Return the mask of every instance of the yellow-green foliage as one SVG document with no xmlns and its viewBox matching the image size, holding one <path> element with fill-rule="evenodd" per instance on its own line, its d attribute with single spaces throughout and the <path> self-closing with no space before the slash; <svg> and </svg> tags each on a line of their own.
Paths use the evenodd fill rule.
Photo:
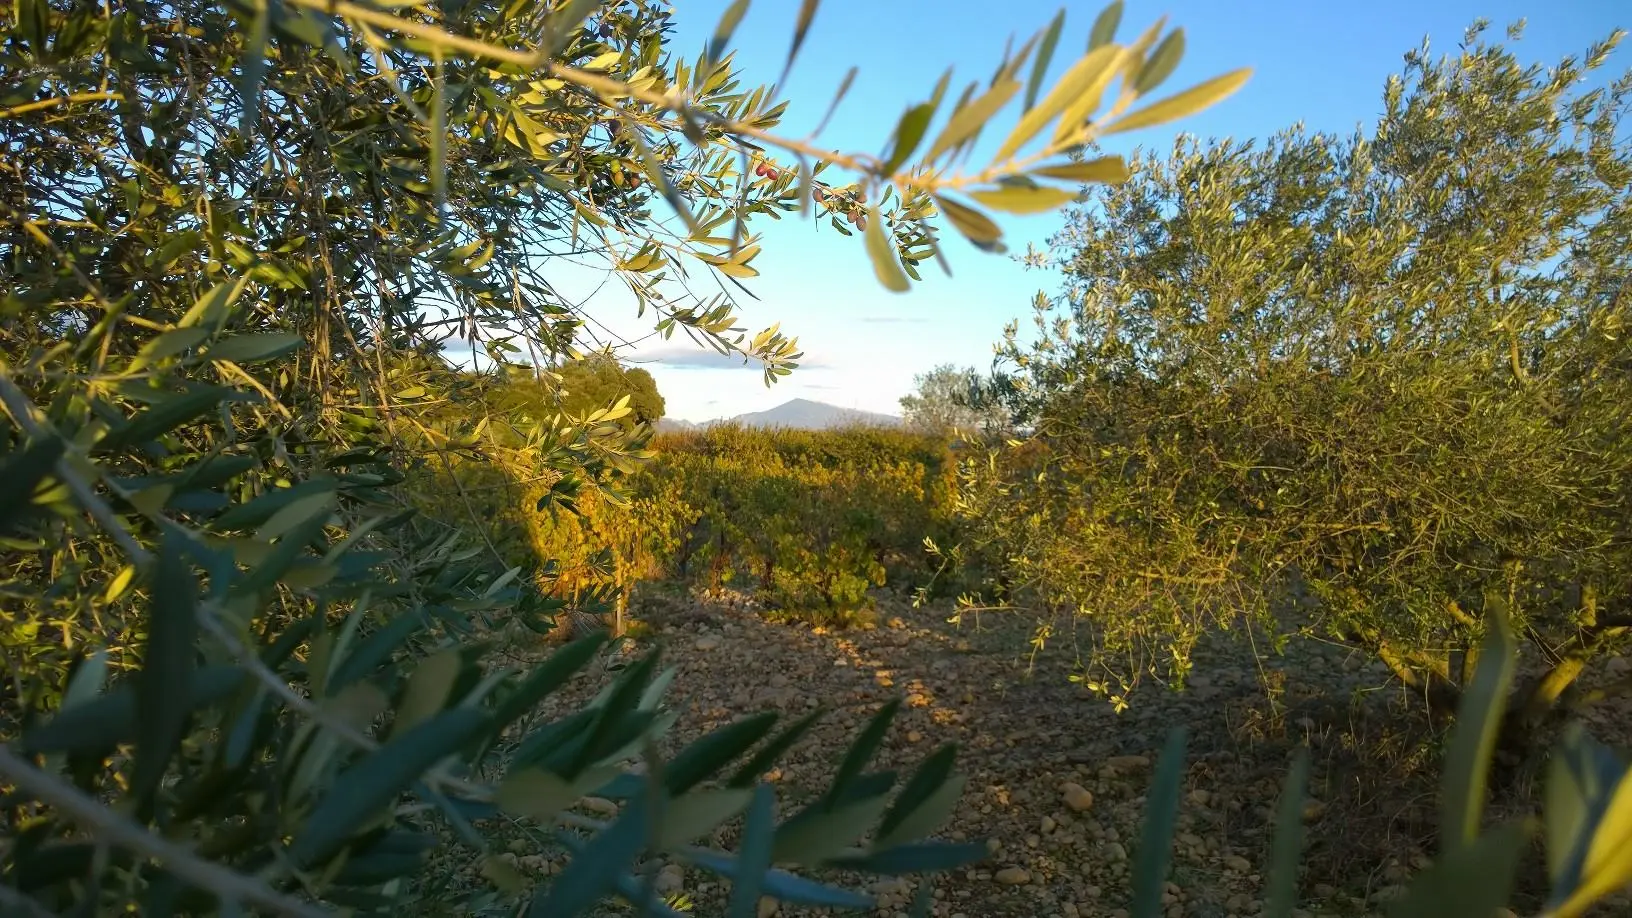
<svg viewBox="0 0 1632 918">
<path fill-rule="evenodd" d="M 869 587 L 908 582 L 925 572 L 923 540 L 945 531 L 953 485 L 948 447 L 941 438 L 884 429 L 860 428 L 820 432 L 719 427 L 703 432 L 661 435 L 651 444 L 657 458 L 625 482 L 632 499 L 623 507 L 602 499 L 580 505 L 580 514 L 538 514 L 529 522 L 531 545 L 537 557 L 557 559 L 556 592 L 567 593 L 602 583 L 627 584 L 631 579 L 671 578 L 716 589 L 728 583 L 747 585 L 786 610 L 838 612 L 864 606 Z"/>
</svg>

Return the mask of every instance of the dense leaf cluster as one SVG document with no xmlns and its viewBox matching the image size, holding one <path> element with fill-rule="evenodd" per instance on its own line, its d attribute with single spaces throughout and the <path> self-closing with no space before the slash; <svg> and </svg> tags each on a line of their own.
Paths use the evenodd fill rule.
<svg viewBox="0 0 1632 918">
<path fill-rule="evenodd" d="M 813 431 L 716 426 L 700 432 L 659 434 L 649 446 L 655 457 L 624 483 L 627 503 L 601 502 L 579 514 L 534 517 L 529 524 L 536 557 L 556 560 L 547 580 L 554 594 L 571 597 L 609 587 L 624 589 L 639 579 L 658 579 L 717 591 L 728 585 L 756 594 L 781 615 L 819 620 L 841 617 L 870 605 L 870 589 L 887 585 L 914 586 L 930 577 L 924 539 L 948 539 L 954 483 L 952 457 L 944 438 L 885 429 L 860 428 Z"/>
</svg>

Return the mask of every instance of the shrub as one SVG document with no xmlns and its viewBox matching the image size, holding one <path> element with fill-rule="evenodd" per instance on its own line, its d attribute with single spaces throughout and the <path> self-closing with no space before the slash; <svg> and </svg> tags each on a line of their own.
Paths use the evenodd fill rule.
<svg viewBox="0 0 1632 918">
<path fill-rule="evenodd" d="M 1371 132 L 1346 139 L 1289 130 L 1265 143 L 1179 141 L 1170 157 L 1146 156 L 1128 183 L 1093 193 L 1056 241 L 1069 284 L 1057 302 L 1039 302 L 1039 341 L 1027 348 L 1010 334 L 1004 383 L 1021 421 L 1035 429 L 1041 452 L 969 463 L 964 505 L 981 549 L 1001 561 L 1017 587 L 1064 611 L 1090 617 L 1112 667 L 1089 677 L 1117 697 L 1146 668 L 1182 679 L 1190 646 L 1205 630 L 1253 618 L 1282 634 L 1302 627 L 1367 647 L 1448 709 L 1477 660 L 1480 596 L 1492 589 L 1508 598 L 1548 671 L 1516 698 L 1516 710 L 1539 717 L 1584 666 L 1625 640 L 1632 564 L 1632 426 L 1626 423 L 1632 375 L 1624 331 L 1632 314 L 1624 283 L 1632 238 L 1632 157 L 1621 122 L 1632 77 L 1587 90 L 1619 35 L 1550 70 L 1521 65 L 1510 50 L 1484 39 L 1476 26 L 1461 51 L 1439 61 L 1418 50 L 1384 91 L 1384 114 Z"/>
<path fill-rule="evenodd" d="M 824 431 L 768 430 L 718 425 L 705 431 L 659 435 L 651 445 L 656 458 L 628 479 L 629 504 L 601 504 L 576 516 L 538 517 L 531 526 L 538 557 L 562 559 L 555 583 L 566 592 L 591 583 L 625 589 L 636 579 L 664 578 L 719 591 L 726 584 L 747 584 L 784 615 L 838 619 L 869 604 L 869 589 L 891 583 L 910 584 L 929 578 L 923 539 L 946 538 L 953 481 L 949 450 L 941 437 L 865 428 Z"/>
</svg>

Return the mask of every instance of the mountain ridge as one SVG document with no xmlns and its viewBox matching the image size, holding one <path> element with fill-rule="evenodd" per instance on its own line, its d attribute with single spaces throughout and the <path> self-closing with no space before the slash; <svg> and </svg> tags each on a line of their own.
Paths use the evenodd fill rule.
<svg viewBox="0 0 1632 918">
<path fill-rule="evenodd" d="M 822 430 L 853 425 L 898 426 L 903 422 L 899 416 L 848 408 L 805 398 L 795 398 L 769 409 L 701 422 L 691 422 L 677 419 L 663 418 L 655 426 L 660 431 L 702 430 L 714 426 L 732 423 L 752 427 Z"/>
</svg>

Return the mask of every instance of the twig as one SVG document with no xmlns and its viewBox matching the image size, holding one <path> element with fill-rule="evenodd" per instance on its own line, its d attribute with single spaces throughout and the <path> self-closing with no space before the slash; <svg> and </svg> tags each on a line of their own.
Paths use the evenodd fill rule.
<svg viewBox="0 0 1632 918">
<path fill-rule="evenodd" d="M 90 92 L 86 93 L 78 93 L 31 102 L 0 110 L 0 119 L 11 118 L 23 114 L 78 102 L 103 101 L 123 101 L 124 96 L 116 92 Z"/>
<path fill-rule="evenodd" d="M 331 913 L 280 893 L 249 876 L 201 858 L 189 849 L 161 837 L 126 819 L 99 801 L 58 778 L 37 769 L 6 746 L 0 746 L 0 775 L 13 782 L 18 789 L 53 807 L 102 839 L 160 862 L 167 871 L 199 887 L 213 892 L 224 901 L 254 905 L 280 915 L 302 918 L 324 918 Z"/>
<path fill-rule="evenodd" d="M 1052 143 L 1041 152 L 992 165 L 975 174 L 942 179 L 938 172 L 879 176 L 877 167 L 858 155 L 847 155 L 799 140 L 783 137 L 754 125 L 705 110 L 691 108 L 685 96 L 673 91 L 666 94 L 551 60 L 548 51 L 522 51 L 453 33 L 443 28 L 345 0 L 292 0 L 296 5 L 347 18 L 362 25 L 396 32 L 476 58 L 512 64 L 530 70 L 543 70 L 554 77 L 609 99 L 625 96 L 666 111 L 701 118 L 730 133 L 901 185 L 930 192 L 992 181 L 1004 174 L 1019 171 L 1060 152 Z M 1091 134 L 1080 139 L 1083 144 L 1093 139 Z"/>
</svg>

